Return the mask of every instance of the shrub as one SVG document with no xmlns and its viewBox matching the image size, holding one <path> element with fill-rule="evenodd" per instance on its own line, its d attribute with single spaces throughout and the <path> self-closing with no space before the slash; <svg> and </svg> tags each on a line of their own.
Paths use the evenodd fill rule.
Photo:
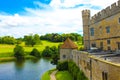
<svg viewBox="0 0 120 80">
<path fill-rule="evenodd" d="M 19 59 L 24 58 L 24 50 L 22 46 L 16 45 L 16 47 L 14 49 L 14 55 L 17 59 L 21 58 Z"/>
<path fill-rule="evenodd" d="M 35 48 L 31 51 L 30 55 L 37 57 L 40 57 L 40 52 Z"/>
<path fill-rule="evenodd" d="M 84 74 L 74 62 L 70 61 L 69 62 L 67 61 L 63 61 L 65 62 L 60 62 L 57 64 L 57 68 L 59 71 L 68 70 L 71 74 L 74 80 L 88 80 L 86 76 Z"/>
<path fill-rule="evenodd" d="M 56 64 L 54 65 L 58 64 L 59 56 L 58 54 L 53 54 L 52 57 L 51 64 Z"/>
<path fill-rule="evenodd" d="M 57 65 L 57 69 L 60 71 L 68 70 L 68 62 L 66 61 L 62 62 L 59 62 Z"/>
</svg>

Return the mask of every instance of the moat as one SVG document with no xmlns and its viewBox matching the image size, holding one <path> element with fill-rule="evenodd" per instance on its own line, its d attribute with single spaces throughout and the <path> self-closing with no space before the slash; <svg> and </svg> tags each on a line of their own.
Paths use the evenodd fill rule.
<svg viewBox="0 0 120 80">
<path fill-rule="evenodd" d="M 41 75 L 46 71 L 55 67 L 55 65 L 53 65 L 49 62 L 51 61 L 47 59 L 40 59 L 38 60 L 32 60 L 18 61 L 20 62 L 16 61 L 18 62 L 15 61 L 3 63 L 0 63 L 0 80 L 40 80 Z"/>
</svg>

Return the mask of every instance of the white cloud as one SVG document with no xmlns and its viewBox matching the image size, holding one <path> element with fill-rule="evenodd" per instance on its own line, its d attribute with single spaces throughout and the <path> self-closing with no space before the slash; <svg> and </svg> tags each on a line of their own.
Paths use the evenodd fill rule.
<svg viewBox="0 0 120 80">
<path fill-rule="evenodd" d="M 103 8 L 108 7 L 105 5 L 110 5 L 114 2 L 116 1 L 112 0 L 106 0 L 102 1 L 94 0 L 51 0 L 53 1 L 49 4 L 51 5 L 44 5 L 38 2 L 35 2 L 35 3 L 38 7 L 37 9 L 27 8 L 25 8 L 26 12 L 25 11 L 24 15 L 17 14 L 11 15 L 5 15 L 1 14 L 0 17 L 0 36 L 7 35 L 12 35 L 16 37 L 18 37 L 22 36 L 26 34 L 35 33 L 41 34 L 50 33 L 59 33 L 63 32 L 64 33 L 77 32 L 82 33 L 82 18 L 81 11 L 86 8 L 91 10 L 92 13 L 92 15 L 99 11 L 98 10 L 92 9 L 89 7 L 92 6 L 99 6 Z M 60 7 L 67 7 L 65 8 L 72 7 L 79 4 L 91 4 L 87 6 L 82 6 L 77 8 L 67 9 L 63 9 Z M 47 9 L 40 10 L 39 7 L 42 6 Z"/>
</svg>

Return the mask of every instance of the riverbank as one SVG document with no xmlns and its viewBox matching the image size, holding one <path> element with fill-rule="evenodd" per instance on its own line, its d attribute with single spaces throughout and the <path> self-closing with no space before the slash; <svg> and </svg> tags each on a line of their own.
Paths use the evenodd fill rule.
<svg viewBox="0 0 120 80">
<path fill-rule="evenodd" d="M 52 72 L 56 70 L 57 69 L 52 69 L 47 71 L 41 76 L 41 80 L 50 80 L 50 76 Z"/>
<path fill-rule="evenodd" d="M 41 78 L 41 80 L 67 80 L 65 79 L 69 80 L 73 80 L 72 76 L 71 75 L 68 71 L 58 71 L 55 69 L 51 70 L 49 70 L 44 73 Z M 55 71 L 55 75 L 54 73 Z M 57 72 L 56 73 L 56 71 L 57 71 Z"/>
<path fill-rule="evenodd" d="M 5 62 L 16 61 L 17 60 L 16 57 L 4 57 L 0 58 L 0 64 L 1 62 Z M 24 57 L 26 58 L 24 59 L 36 59 L 36 57 L 28 55 Z"/>
</svg>

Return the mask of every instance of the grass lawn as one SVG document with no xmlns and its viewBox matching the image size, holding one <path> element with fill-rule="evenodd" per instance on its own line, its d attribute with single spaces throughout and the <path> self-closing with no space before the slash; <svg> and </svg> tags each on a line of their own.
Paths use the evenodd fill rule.
<svg viewBox="0 0 120 80">
<path fill-rule="evenodd" d="M 21 44 L 21 47 L 22 45 L 24 49 L 26 53 L 26 54 L 32 51 L 33 48 L 37 48 L 40 52 L 47 46 L 51 46 L 49 47 L 53 46 L 57 46 L 61 43 L 55 43 L 47 41 L 40 41 L 43 43 L 40 45 L 35 45 L 34 47 L 28 46 L 28 47 L 24 45 L 24 43 Z M 13 56 L 13 52 L 15 45 L 12 45 L 0 44 L 0 58 L 3 57 L 12 57 Z"/>
<path fill-rule="evenodd" d="M 68 71 L 58 71 L 56 75 L 56 79 L 59 80 L 73 80 L 72 76 L 70 74 Z"/>
<path fill-rule="evenodd" d="M 25 46 L 25 44 L 24 43 L 20 44 L 22 47 L 23 45 L 23 47 L 25 51 L 26 55 L 30 53 L 31 52 L 33 48 L 37 48 L 41 53 L 46 46 L 51 46 L 49 47 L 53 46 L 57 46 L 56 47 L 60 44 L 63 44 L 60 42 L 55 42 L 57 43 L 53 42 L 45 41 L 44 40 L 40 42 L 43 43 L 39 45 L 35 45 L 34 47 L 29 46 Z M 14 53 L 13 52 L 15 45 L 12 45 L 0 44 L 0 58 L 5 57 L 13 57 Z M 79 47 L 81 47 L 81 44 L 77 42 L 74 43 L 78 44 Z"/>
<path fill-rule="evenodd" d="M 50 80 L 50 75 L 48 70 L 47 72 L 46 72 L 42 75 L 41 80 Z"/>
<path fill-rule="evenodd" d="M 48 71 L 47 71 L 42 75 L 41 80 L 50 80 L 50 74 L 55 70 L 57 69 L 53 69 Z"/>
</svg>

